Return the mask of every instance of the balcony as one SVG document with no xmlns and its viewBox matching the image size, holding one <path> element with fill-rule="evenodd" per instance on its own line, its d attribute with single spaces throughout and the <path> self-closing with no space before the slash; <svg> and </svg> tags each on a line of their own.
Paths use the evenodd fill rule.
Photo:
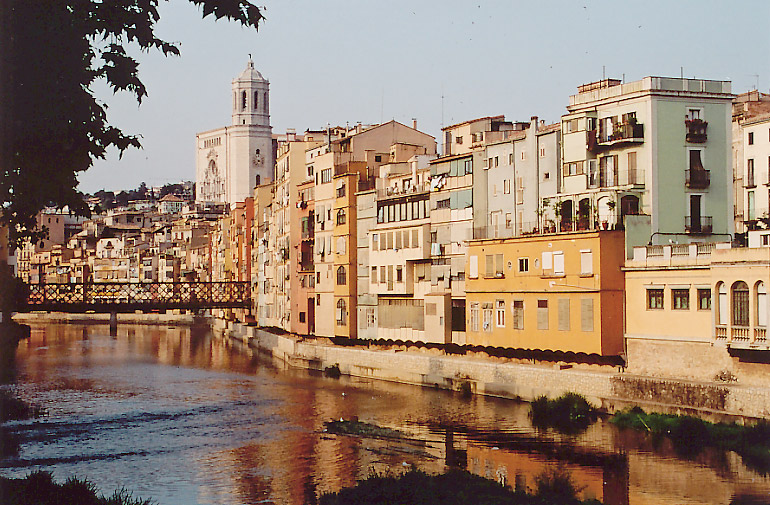
<svg viewBox="0 0 770 505">
<path fill-rule="evenodd" d="M 705 143 L 707 140 L 707 127 L 708 123 L 706 121 L 699 119 L 694 119 L 692 120 L 686 120 L 685 125 L 687 130 L 686 137 L 686 141 L 692 143 Z"/>
<path fill-rule="evenodd" d="M 713 229 L 712 220 L 714 219 L 710 216 L 703 216 L 699 217 L 685 216 L 685 229 L 686 233 L 697 234 L 711 234 Z"/>
<path fill-rule="evenodd" d="M 690 170 L 685 170 L 686 186 L 689 189 L 707 189 L 710 185 L 710 171 L 703 169 L 694 169 Z"/>
<path fill-rule="evenodd" d="M 587 144 L 589 151 L 596 153 L 604 149 L 619 146 L 630 144 L 638 144 L 644 142 L 644 125 L 633 121 L 629 121 L 624 123 L 618 123 L 614 124 L 611 131 L 605 131 L 601 128 L 598 130 L 591 130 L 587 132 Z"/>
</svg>

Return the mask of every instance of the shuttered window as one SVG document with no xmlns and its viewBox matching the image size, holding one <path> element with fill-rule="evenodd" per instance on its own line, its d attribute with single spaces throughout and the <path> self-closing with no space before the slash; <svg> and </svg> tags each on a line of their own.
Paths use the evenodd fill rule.
<svg viewBox="0 0 770 505">
<path fill-rule="evenodd" d="M 542 268 L 544 271 L 548 270 L 552 270 L 553 266 L 552 260 L 553 256 L 551 252 L 543 252 L 542 255 Z"/>
<path fill-rule="evenodd" d="M 594 328 L 593 327 L 594 316 L 593 303 L 593 299 L 589 298 L 585 298 L 581 300 L 581 330 L 585 332 L 592 332 Z"/>
<path fill-rule="evenodd" d="M 494 274 L 494 255 L 486 255 L 485 258 L 486 263 L 485 274 L 486 277 L 492 277 Z"/>
<path fill-rule="evenodd" d="M 581 275 L 593 275 L 593 263 L 592 254 L 591 250 L 580 250 L 581 266 Z"/>
<path fill-rule="evenodd" d="M 469 257 L 469 277 L 474 279 L 478 278 L 478 256 L 474 255 Z"/>
<path fill-rule="evenodd" d="M 501 277 L 503 275 L 504 271 L 504 255 L 502 254 L 496 254 L 495 257 L 495 274 L 497 277 Z"/>
<path fill-rule="evenodd" d="M 514 300 L 512 306 L 513 304 L 513 329 L 524 329 L 524 304 L 523 300 Z"/>
<path fill-rule="evenodd" d="M 558 301 L 558 329 L 561 331 L 570 331 L 570 300 L 567 298 L 560 298 Z"/>
<path fill-rule="evenodd" d="M 553 271 L 554 275 L 565 275 L 564 259 L 564 255 L 562 251 L 558 251 L 553 253 Z"/>
<path fill-rule="evenodd" d="M 548 300 L 538 300 L 537 316 L 537 320 L 538 330 L 548 330 Z"/>
</svg>

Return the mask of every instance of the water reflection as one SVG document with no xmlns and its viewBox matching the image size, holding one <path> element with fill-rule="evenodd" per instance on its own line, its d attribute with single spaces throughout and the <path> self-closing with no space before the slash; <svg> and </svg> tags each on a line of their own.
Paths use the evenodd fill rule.
<svg viewBox="0 0 770 505">
<path fill-rule="evenodd" d="M 490 398 L 463 398 L 448 392 L 351 378 L 329 379 L 304 371 L 291 370 L 239 344 L 212 337 L 206 328 L 118 326 L 117 336 L 110 337 L 108 325 L 51 325 L 33 327 L 31 338 L 21 343 L 16 354 L 16 389 L 23 398 L 48 408 L 49 418 L 10 424 L 9 429 L 21 442 L 19 454 L 0 459 L 0 474 L 21 475 L 38 468 L 52 470 L 60 479 L 72 475 L 86 476 L 106 491 L 122 486 L 164 504 L 314 503 L 317 494 L 351 485 L 371 472 L 398 471 L 413 465 L 433 473 L 457 466 L 519 489 L 534 489 L 536 477 L 557 464 L 566 469 L 583 490 L 583 498 L 595 498 L 612 505 L 663 504 L 747 503 L 767 499 L 770 481 L 745 467 L 736 454 L 705 450 L 687 459 L 680 456 L 667 440 L 653 441 L 636 432 L 619 431 L 602 419 L 580 435 L 571 436 L 532 428 L 524 404 Z M 383 439 L 325 434 L 324 421 L 353 418 L 405 432 L 404 439 Z"/>
</svg>

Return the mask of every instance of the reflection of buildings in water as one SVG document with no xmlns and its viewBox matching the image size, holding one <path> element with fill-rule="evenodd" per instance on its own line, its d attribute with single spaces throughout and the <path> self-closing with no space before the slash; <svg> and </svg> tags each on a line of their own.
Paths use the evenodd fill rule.
<svg viewBox="0 0 770 505">
<path fill-rule="evenodd" d="M 610 455 L 603 457 L 597 454 L 590 455 L 570 452 L 567 448 L 555 448 L 554 453 L 548 455 L 534 451 L 520 451 L 488 447 L 469 443 L 467 450 L 468 471 L 486 478 L 494 480 L 513 489 L 533 492 L 536 488 L 536 479 L 548 469 L 554 467 L 557 463 L 561 464 L 581 489 L 581 499 L 597 499 L 608 505 L 628 505 L 627 468 L 623 457 L 619 455 Z M 580 459 L 591 459 L 596 464 L 588 465 Z"/>
</svg>

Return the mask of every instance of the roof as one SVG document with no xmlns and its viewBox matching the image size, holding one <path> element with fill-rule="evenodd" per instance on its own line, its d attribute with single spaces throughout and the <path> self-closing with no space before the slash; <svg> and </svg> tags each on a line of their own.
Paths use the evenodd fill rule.
<svg viewBox="0 0 770 505">
<path fill-rule="evenodd" d="M 543 126 L 538 128 L 537 133 L 538 134 L 543 134 L 548 133 L 559 130 L 561 127 L 561 123 L 553 123 L 555 124 L 545 125 Z"/>
<path fill-rule="evenodd" d="M 173 194 L 169 193 L 159 200 L 162 202 L 170 201 L 173 202 L 181 202 L 185 201 L 181 199 L 180 198 Z"/>
<path fill-rule="evenodd" d="M 267 80 L 262 76 L 260 72 L 255 69 L 253 61 L 249 58 L 246 69 L 238 76 L 237 80 L 242 81 L 258 81 L 267 82 Z"/>
<path fill-rule="evenodd" d="M 444 127 L 442 127 L 442 131 L 443 131 L 461 126 L 472 123 L 485 120 L 494 120 L 499 119 L 504 120 L 505 116 L 503 115 L 499 115 L 495 116 L 487 116 L 465 121 L 455 124 Z"/>
</svg>

